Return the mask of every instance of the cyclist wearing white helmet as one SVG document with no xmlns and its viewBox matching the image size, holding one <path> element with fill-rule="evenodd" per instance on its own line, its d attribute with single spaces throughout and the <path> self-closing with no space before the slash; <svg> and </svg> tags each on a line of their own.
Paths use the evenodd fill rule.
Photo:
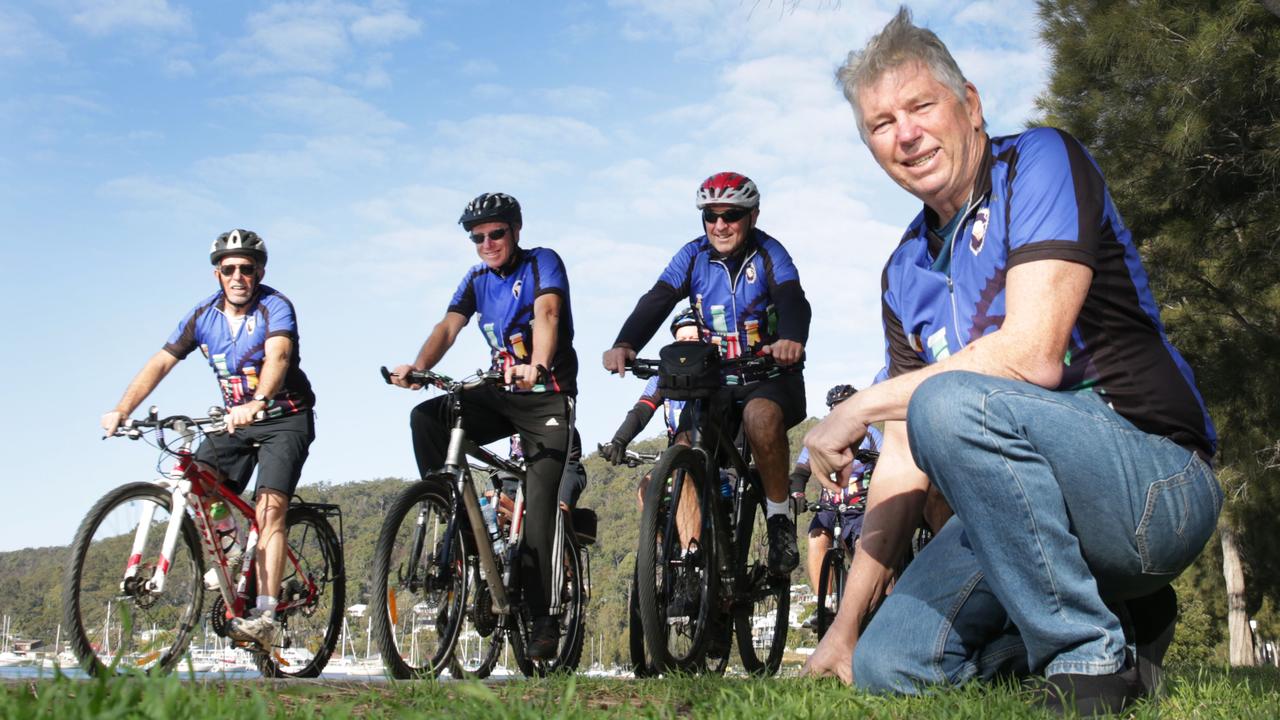
<svg viewBox="0 0 1280 720">
<path fill-rule="evenodd" d="M 261 284 L 267 260 L 266 243 L 254 232 L 238 229 L 221 234 L 212 245 L 210 257 L 220 288 L 185 315 L 164 346 L 146 364 L 130 384 L 115 408 L 101 416 L 102 429 L 110 436 L 178 363 L 199 347 L 216 374 L 227 410 L 228 435 L 209 438 L 197 449 L 195 458 L 225 477 L 227 484 L 242 493 L 257 466 L 256 509 L 258 527 L 257 602 L 249 618 L 232 618 L 228 628 L 232 638 L 271 649 L 280 627 L 273 617 L 278 601 L 286 551 L 285 514 L 314 437 L 314 393 L 300 366 L 298 329 L 293 304 L 276 290 Z"/>
<path fill-rule="evenodd" d="M 701 212 L 703 235 L 680 248 L 651 290 L 642 297 L 620 331 L 612 348 L 604 353 L 603 367 L 624 376 L 626 365 L 651 338 L 677 303 L 686 298 L 693 306 L 705 339 L 718 345 L 723 356 L 732 358 L 746 353 L 772 355 L 781 371 L 777 376 L 735 388 L 735 395 L 743 404 L 743 425 L 765 488 L 769 546 L 768 567 L 773 574 L 788 574 L 799 564 L 795 526 L 788 497 L 787 465 L 789 456 L 786 430 L 803 420 L 806 414 L 802 368 L 803 348 L 808 336 L 811 311 L 793 261 L 781 243 L 755 226 L 760 212 L 760 194 L 754 182 L 739 173 L 722 172 L 705 179 L 697 191 L 696 205 Z"/>
<path fill-rule="evenodd" d="M 525 530 L 520 572 L 534 621 L 528 655 L 540 661 L 554 657 L 559 637 L 559 618 L 549 615 L 549 584 L 558 490 L 570 447 L 576 394 L 577 358 L 573 348 L 573 326 L 568 279 L 561 258 L 550 248 L 521 248 L 522 210 L 514 197 L 501 193 L 484 193 L 468 204 L 459 220 L 474 244 L 480 263 L 469 269 L 455 292 L 442 320 L 435 326 L 412 363 L 395 368 L 392 381 L 405 388 L 417 387 L 405 379 L 410 371 L 430 370 L 441 360 L 474 314 L 480 317 L 479 328 L 490 347 L 493 366 L 516 388 L 511 392 L 488 383 L 466 391 L 463 424 L 469 438 L 483 445 L 518 432 L 523 442 L 527 468 Z M 439 396 L 417 406 L 410 415 L 415 454 L 422 478 L 443 467 L 451 425 L 448 396 Z"/>
</svg>

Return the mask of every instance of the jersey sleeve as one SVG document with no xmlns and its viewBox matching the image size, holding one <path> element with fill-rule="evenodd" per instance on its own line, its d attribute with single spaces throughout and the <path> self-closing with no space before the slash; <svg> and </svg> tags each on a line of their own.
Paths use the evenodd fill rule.
<svg viewBox="0 0 1280 720">
<path fill-rule="evenodd" d="M 540 248 L 535 251 L 533 270 L 535 281 L 535 298 L 548 293 L 552 293 L 567 296 L 569 291 L 569 287 L 566 270 L 560 257 L 552 249 Z"/>
<path fill-rule="evenodd" d="M 291 302 L 278 292 L 264 298 L 263 306 L 266 311 L 265 315 L 266 323 L 266 338 L 284 336 L 296 340 L 298 336 L 295 311 Z"/>
<path fill-rule="evenodd" d="M 197 336 L 197 321 L 204 307 L 198 306 L 187 313 L 180 321 L 163 346 L 164 350 L 179 360 L 183 360 L 194 350 L 198 347 L 199 343 Z"/>
<path fill-rule="evenodd" d="M 474 284 L 477 277 L 483 270 L 474 267 L 466 275 L 456 289 L 448 307 L 448 311 L 458 313 L 469 319 L 475 313 L 477 305 Z"/>
<path fill-rule="evenodd" d="M 889 286 L 889 265 L 886 265 L 882 278 L 882 320 L 885 348 L 885 369 L 880 372 L 887 372 L 887 377 L 894 377 L 924 367 L 926 363 L 919 353 L 912 346 L 895 308 L 895 297 Z"/>
<path fill-rule="evenodd" d="M 619 332 L 614 345 L 626 345 L 638 351 L 647 344 L 682 297 L 687 297 L 689 293 L 689 275 L 698 251 L 699 241 L 695 240 L 687 244 L 678 251 L 652 288 L 642 296 Z"/>
<path fill-rule="evenodd" d="M 791 257 L 779 241 L 768 236 L 764 243 L 767 281 L 778 312 L 778 337 L 805 344 L 808 338 L 812 313 L 811 307 L 801 285 L 798 271 Z"/>
<path fill-rule="evenodd" d="M 1100 172 L 1085 150 L 1076 139 L 1057 129 L 1041 128 L 1025 132 L 1017 147 L 1017 154 L 1006 181 L 1009 185 L 1008 236 L 1008 267 L 1037 260 L 1058 259 L 1080 263 L 1096 269 L 1096 257 L 1100 243 L 1106 199 L 1105 185 Z"/>
</svg>

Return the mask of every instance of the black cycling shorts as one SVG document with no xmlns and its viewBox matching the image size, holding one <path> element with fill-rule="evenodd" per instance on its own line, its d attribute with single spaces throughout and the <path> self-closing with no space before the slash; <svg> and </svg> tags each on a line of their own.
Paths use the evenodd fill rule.
<svg viewBox="0 0 1280 720">
<path fill-rule="evenodd" d="M 237 494 L 243 493 L 256 467 L 258 471 L 255 495 L 262 489 L 271 489 L 291 497 L 299 481 L 303 465 L 309 454 L 309 447 L 315 436 L 313 411 L 307 411 L 260 421 L 238 428 L 234 434 L 220 434 L 208 436 L 195 453 L 195 459 L 219 469 L 228 479 L 227 485 Z"/>
<path fill-rule="evenodd" d="M 807 409 L 803 373 L 793 372 L 746 385 L 734 387 L 732 391 L 734 399 L 744 408 L 749 401 L 759 398 L 771 401 L 778 405 L 782 411 L 784 428 L 789 429 L 803 421 L 807 416 Z M 677 433 L 690 430 L 694 414 L 687 405 L 680 418 Z"/>
</svg>

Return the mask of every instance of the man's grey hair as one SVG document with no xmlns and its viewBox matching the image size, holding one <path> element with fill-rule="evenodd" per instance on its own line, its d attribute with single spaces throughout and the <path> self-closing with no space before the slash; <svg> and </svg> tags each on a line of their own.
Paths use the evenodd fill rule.
<svg viewBox="0 0 1280 720">
<path fill-rule="evenodd" d="M 874 84 L 886 73 L 909 62 L 918 61 L 928 67 L 936 79 L 951 90 L 962 104 L 966 102 L 966 79 L 944 43 L 932 31 L 913 25 L 911 11 L 905 6 L 900 6 L 898 13 L 878 34 L 871 38 L 863 49 L 850 52 L 844 64 L 836 70 L 835 78 L 845 97 L 853 108 L 860 137 L 866 144 L 868 137 L 858 97 L 860 89 Z"/>
</svg>

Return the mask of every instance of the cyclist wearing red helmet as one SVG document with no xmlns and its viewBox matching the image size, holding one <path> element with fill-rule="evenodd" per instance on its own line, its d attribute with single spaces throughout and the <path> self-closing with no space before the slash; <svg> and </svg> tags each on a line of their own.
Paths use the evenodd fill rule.
<svg viewBox="0 0 1280 720">
<path fill-rule="evenodd" d="M 230 434 L 209 439 L 198 447 L 195 458 L 223 477 L 228 485 L 242 493 L 257 466 L 256 513 L 259 527 L 257 575 L 258 599 L 250 618 L 233 618 L 228 627 L 231 637 L 242 642 L 254 642 L 269 650 L 275 643 L 280 627 L 274 618 L 286 556 L 285 516 L 314 436 L 314 393 L 300 366 L 296 317 L 292 303 L 276 290 L 261 284 L 267 260 L 266 245 L 255 232 L 239 229 L 221 234 L 212 245 L 210 257 L 220 289 L 186 314 L 168 340 L 135 377 L 116 406 L 100 418 L 103 430 L 110 436 L 176 365 L 198 347 L 216 374 L 223 396 Z"/>
<path fill-rule="evenodd" d="M 696 203 L 702 214 L 703 234 L 679 249 L 652 289 L 641 298 L 620 331 L 612 348 L 603 354 L 604 368 L 624 375 L 626 363 L 651 339 L 675 305 L 685 299 L 692 304 L 706 340 L 716 344 L 726 358 L 748 353 L 772 355 L 782 371 L 775 377 L 739 387 L 736 391 L 743 404 L 743 424 L 766 490 L 770 548 L 769 567 L 774 574 L 787 574 L 799 564 L 795 526 L 788 497 L 788 446 L 785 431 L 805 418 L 806 411 L 801 361 L 812 314 L 792 259 L 780 242 L 756 227 L 761 196 L 754 182 L 739 173 L 723 172 L 708 177 L 697 190 Z"/>
</svg>

